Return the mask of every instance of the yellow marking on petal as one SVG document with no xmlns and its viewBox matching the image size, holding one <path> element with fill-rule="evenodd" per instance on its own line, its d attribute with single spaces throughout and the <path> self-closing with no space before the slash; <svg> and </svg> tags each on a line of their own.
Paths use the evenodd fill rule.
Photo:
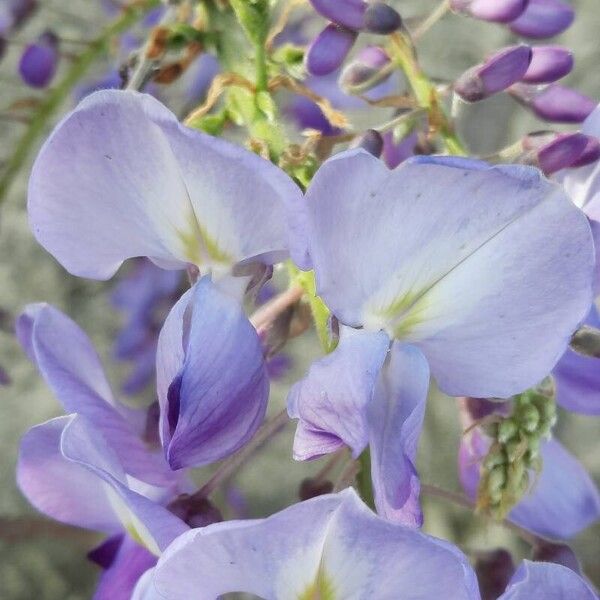
<svg viewBox="0 0 600 600">
<path fill-rule="evenodd" d="M 298 600 L 336 600 L 336 597 L 333 584 L 322 567 L 320 567 L 315 580 L 307 589 L 298 596 Z"/>
<path fill-rule="evenodd" d="M 189 262 L 197 266 L 205 265 L 213 263 L 218 263 L 231 265 L 236 262 L 234 258 L 220 247 L 216 241 L 210 236 L 205 228 L 192 216 L 190 219 L 191 228 L 186 231 L 178 230 L 177 232 L 184 249 L 185 256 Z"/>
<path fill-rule="evenodd" d="M 116 491 L 107 485 L 108 498 L 116 514 L 124 528 L 135 541 L 156 556 L 160 556 L 160 550 L 156 542 L 146 527 L 137 516 L 128 507 L 120 496 L 116 492 Z"/>
<path fill-rule="evenodd" d="M 387 331 L 389 335 L 397 339 L 406 339 L 414 332 L 415 328 L 428 318 L 427 311 L 431 304 L 431 300 L 428 289 L 415 291 L 409 290 L 385 306 L 371 307 L 367 309 L 365 317 L 365 326 L 375 328 L 380 327 Z"/>
</svg>

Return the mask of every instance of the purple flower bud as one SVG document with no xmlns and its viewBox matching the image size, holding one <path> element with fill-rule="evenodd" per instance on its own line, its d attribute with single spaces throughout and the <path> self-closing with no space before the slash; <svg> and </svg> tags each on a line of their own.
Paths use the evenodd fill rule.
<svg viewBox="0 0 600 600">
<path fill-rule="evenodd" d="M 58 46 L 58 38 L 51 32 L 46 32 L 39 37 L 36 43 L 28 45 L 25 49 L 21 57 L 19 65 L 19 72 L 23 81 L 28 85 L 33 87 L 40 88 L 46 87 L 52 79 L 56 71 L 59 59 Z"/>
<path fill-rule="evenodd" d="M 567 544 L 553 543 L 544 541 L 535 546 L 532 556 L 533 561 L 549 562 L 562 565 L 570 569 L 581 575 L 581 569 L 579 561 L 573 550 Z"/>
<path fill-rule="evenodd" d="M 396 10 L 383 2 L 373 2 L 369 4 L 364 16 L 365 24 L 365 28 L 368 32 L 385 35 L 390 34 L 400 29 L 402 25 L 402 21 L 401 17 Z"/>
<path fill-rule="evenodd" d="M 353 147 L 358 147 L 362 148 L 371 154 L 376 157 L 380 157 L 383 150 L 384 142 L 382 135 L 377 131 L 373 129 L 368 129 L 353 145 Z"/>
<path fill-rule="evenodd" d="M 517 84 L 510 87 L 510 92 L 513 97 L 533 111 L 536 116 L 547 121 L 565 123 L 582 123 L 596 107 L 596 103 L 589 97 L 573 89 L 557 84 L 552 84 L 544 88 L 523 84 Z"/>
<path fill-rule="evenodd" d="M 589 137 L 579 132 L 571 133 L 556 134 L 549 132 L 550 133 L 532 134 L 525 137 L 523 141 L 523 148 L 532 154 L 532 162 L 536 163 L 539 167 L 546 175 L 550 175 L 565 168 L 572 166 L 580 157 L 587 148 Z"/>
<path fill-rule="evenodd" d="M 33 14 L 38 7 L 38 0 L 10 0 L 8 9 L 12 17 L 12 28 L 16 29 L 23 25 Z"/>
<path fill-rule="evenodd" d="M 389 168 L 393 169 L 415 153 L 415 148 L 418 142 L 418 134 L 414 132 L 407 136 L 398 143 L 394 143 L 394 136 L 392 132 L 388 132 L 383 135 L 384 145 L 382 155 L 384 161 Z"/>
<path fill-rule="evenodd" d="M 495 600 L 502 595 L 508 584 L 515 570 L 514 562 L 510 553 L 503 549 L 497 549 L 487 552 L 483 552 L 477 556 L 475 566 L 478 581 L 482 600 Z"/>
<path fill-rule="evenodd" d="M 567 29 L 572 23 L 574 19 L 574 10 L 569 4 L 561 0 L 530 0 L 528 6 L 521 16 L 511 23 L 509 27 L 516 34 L 532 38 L 547 38 L 557 35 Z"/>
<path fill-rule="evenodd" d="M 529 67 L 525 75 L 522 79 L 523 82 L 536 84 L 551 83 L 567 75 L 573 68 L 574 61 L 572 52 L 566 48 L 559 46 L 540 46 L 532 48 L 532 59 Z"/>
<path fill-rule="evenodd" d="M 199 497 L 185 493 L 180 495 L 173 501 L 167 507 L 170 511 L 191 527 L 204 527 L 211 524 L 223 521 L 222 515 L 219 509 L 215 506 L 207 498 Z"/>
<path fill-rule="evenodd" d="M 387 35 L 396 31 L 402 27 L 402 17 L 390 6 L 383 2 L 371 2 L 365 13 L 365 29 L 371 33 L 377 33 L 383 35 Z"/>
<path fill-rule="evenodd" d="M 378 84 L 389 78 L 390 74 L 381 69 L 390 63 L 390 59 L 385 50 L 377 46 L 368 46 L 360 50 L 355 59 L 348 65 L 344 69 L 340 78 L 340 87 L 350 93 L 366 91 Z"/>
<path fill-rule="evenodd" d="M 334 24 L 329 24 L 313 41 L 306 55 L 305 63 L 308 72 L 313 75 L 320 76 L 326 75 L 332 73 L 340 67 L 353 45 L 357 37 L 357 33 L 353 31 Z"/>
<path fill-rule="evenodd" d="M 595 162 L 600 159 L 600 142 L 597 138 L 588 136 L 588 142 L 586 147 L 582 153 L 579 157 L 570 167 L 581 167 Z"/>
<path fill-rule="evenodd" d="M 502 23 L 507 23 L 516 19 L 525 11 L 529 0 L 450 0 L 450 5 L 452 10 L 468 15 L 481 20 Z"/>
<path fill-rule="evenodd" d="M 362 0 L 309 0 L 313 7 L 317 12 L 332 22 L 349 29 L 354 30 L 360 30 L 364 28 L 365 24 L 364 18 L 367 7 L 367 3 Z"/>
<path fill-rule="evenodd" d="M 491 56 L 483 63 L 468 70 L 457 80 L 454 86 L 455 91 L 460 97 L 469 102 L 475 102 L 489 97 L 508 88 L 524 76 L 531 62 L 532 52 L 530 47 L 525 45 L 519 45 L 502 49 Z"/>
</svg>

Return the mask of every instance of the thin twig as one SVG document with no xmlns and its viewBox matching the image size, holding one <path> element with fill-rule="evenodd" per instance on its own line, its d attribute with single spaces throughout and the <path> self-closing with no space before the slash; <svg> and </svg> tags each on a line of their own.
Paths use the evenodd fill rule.
<svg viewBox="0 0 600 600">
<path fill-rule="evenodd" d="M 441 488 L 437 486 L 429 484 L 421 483 L 421 492 L 426 495 L 439 498 L 453 503 L 474 512 L 475 507 L 474 503 L 468 498 L 462 494 Z M 546 541 L 542 538 L 506 519 L 501 521 L 493 521 L 502 526 L 511 530 L 531 546 L 535 547 Z"/>
<path fill-rule="evenodd" d="M 449 12 L 450 8 L 449 0 L 443 0 L 440 5 L 411 32 L 411 37 L 415 42 L 421 38 L 426 32 Z"/>
<path fill-rule="evenodd" d="M 274 320 L 288 308 L 300 300 L 304 293 L 303 287 L 294 285 L 289 288 L 266 303 L 251 316 L 250 321 L 259 333 L 267 329 Z"/>
<path fill-rule="evenodd" d="M 245 462 L 249 458 L 266 442 L 282 430 L 285 425 L 289 422 L 289 418 L 285 409 L 280 412 L 265 422 L 248 444 L 241 449 L 224 462 L 215 472 L 205 484 L 194 494 L 194 497 L 201 498 L 205 498 L 209 496 L 219 488 L 224 483 L 232 477 Z"/>
</svg>

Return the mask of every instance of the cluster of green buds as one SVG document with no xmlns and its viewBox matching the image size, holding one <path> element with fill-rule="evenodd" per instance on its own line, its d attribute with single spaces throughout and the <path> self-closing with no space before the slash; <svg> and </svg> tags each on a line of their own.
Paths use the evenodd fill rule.
<svg viewBox="0 0 600 600">
<path fill-rule="evenodd" d="M 488 452 L 481 464 L 481 474 L 477 497 L 477 510 L 498 519 L 503 519 L 530 488 L 532 472 L 539 473 L 542 467 L 540 448 L 542 441 L 549 438 L 557 419 L 553 385 L 546 382 L 539 387 L 528 390 L 512 399 L 512 413 L 508 416 L 495 415 L 485 423 L 482 423 L 482 429 L 493 440 Z"/>
</svg>

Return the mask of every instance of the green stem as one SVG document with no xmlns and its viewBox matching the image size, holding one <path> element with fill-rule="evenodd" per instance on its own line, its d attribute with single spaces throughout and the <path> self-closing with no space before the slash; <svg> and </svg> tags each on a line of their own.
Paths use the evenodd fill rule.
<svg viewBox="0 0 600 600">
<path fill-rule="evenodd" d="M 397 33 L 392 35 L 391 53 L 394 60 L 404 73 L 409 84 L 419 104 L 428 111 L 430 124 L 439 134 L 443 140 L 449 154 L 461 156 L 467 156 L 467 151 L 454 130 L 453 125 L 445 112 L 436 88 L 422 70 L 416 59 L 412 42 L 408 39 L 406 34 Z"/>
<path fill-rule="evenodd" d="M 257 91 L 263 91 L 267 90 L 268 84 L 268 75 L 266 51 L 265 44 L 261 43 L 256 45 L 255 50 L 256 74 L 256 85 Z"/>
<path fill-rule="evenodd" d="M 361 453 L 358 460 L 360 469 L 356 477 L 357 485 L 359 493 L 364 502 L 375 511 L 375 504 L 374 500 L 371 476 L 371 461 L 369 447 Z"/>
<path fill-rule="evenodd" d="M 27 129 L 24 134 L 16 144 L 14 151 L 5 164 L 0 179 L 0 203 L 6 198 L 9 188 L 27 160 L 36 142 L 46 129 L 49 122 L 72 91 L 73 87 L 83 78 L 97 58 L 107 51 L 110 40 L 115 36 L 125 31 L 138 21 L 144 14 L 159 4 L 159 0 L 147 0 L 143 3 L 126 7 L 120 17 L 112 23 L 73 61 L 64 77 L 57 86 L 52 89 L 41 103 L 34 113 Z"/>
</svg>

